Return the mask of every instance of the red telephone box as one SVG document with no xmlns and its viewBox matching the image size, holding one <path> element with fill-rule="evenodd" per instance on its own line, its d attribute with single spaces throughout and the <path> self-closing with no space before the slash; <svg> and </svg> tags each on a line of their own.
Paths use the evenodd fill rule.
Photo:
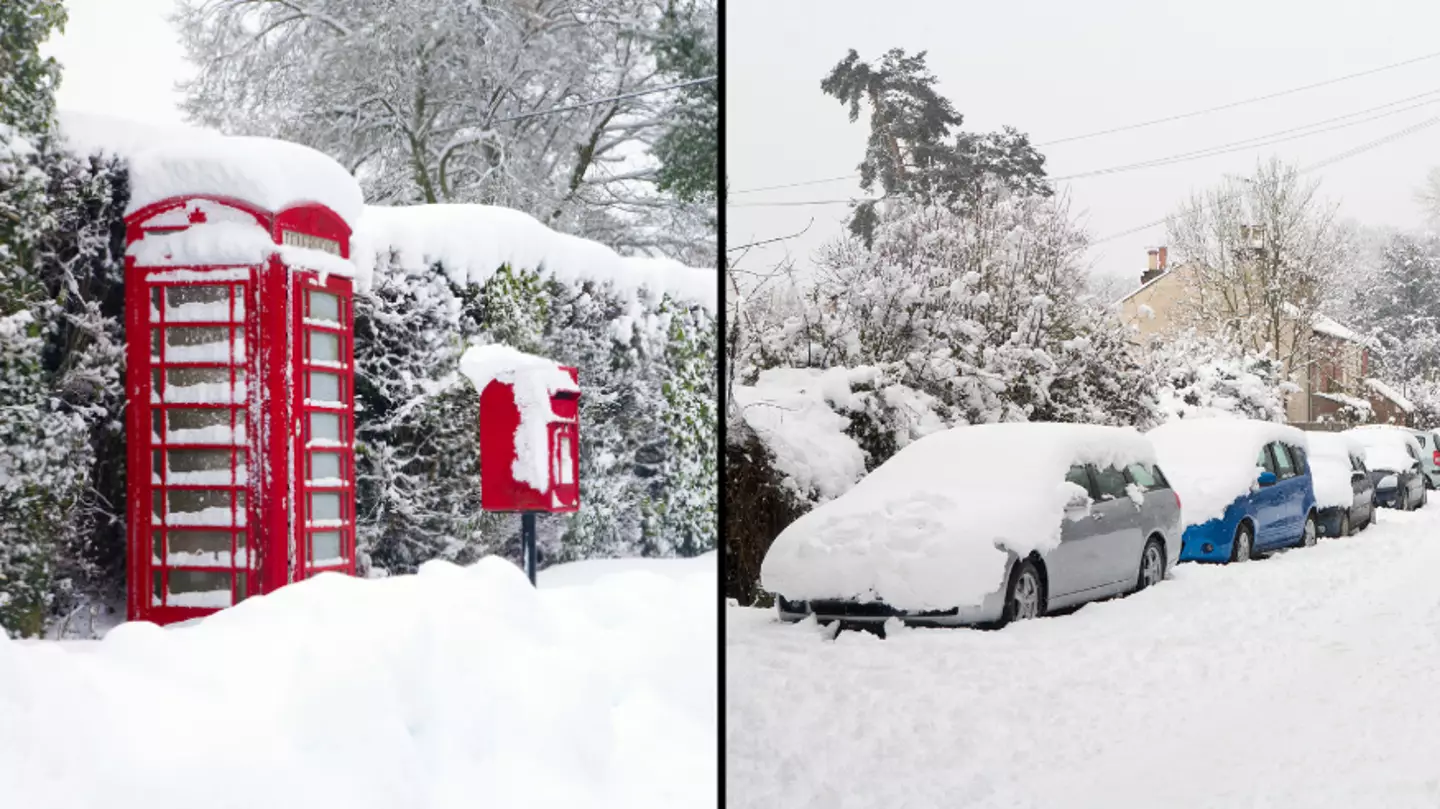
<svg viewBox="0 0 1440 809">
<path fill-rule="evenodd" d="M 549 409 L 543 414 L 544 446 L 524 447 L 521 407 L 517 402 L 515 382 L 496 379 L 487 384 L 480 397 L 481 492 L 483 510 L 492 511 L 546 512 L 560 513 L 577 511 L 579 506 L 579 405 L 578 370 L 572 367 L 556 366 L 570 377 L 573 386 L 549 391 Z M 541 487 L 537 487 L 534 473 L 526 481 L 515 471 L 528 463 L 538 469 L 540 458 L 524 456 L 542 453 L 545 468 Z M 538 432 L 539 424 L 529 428 Z"/>
<path fill-rule="evenodd" d="M 201 616 L 322 571 L 354 573 L 353 330 L 348 224 L 327 207 L 309 203 L 274 212 L 228 197 L 189 196 L 160 201 L 128 215 L 126 271 L 128 499 L 128 618 L 164 624 Z"/>
</svg>

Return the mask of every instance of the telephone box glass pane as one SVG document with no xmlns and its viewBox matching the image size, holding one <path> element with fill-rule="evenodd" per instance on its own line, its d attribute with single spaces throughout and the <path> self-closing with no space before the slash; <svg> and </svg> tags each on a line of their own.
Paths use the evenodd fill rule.
<svg viewBox="0 0 1440 809">
<path fill-rule="evenodd" d="M 161 330 L 154 327 L 151 331 L 151 358 L 157 361 L 160 357 Z"/>
<path fill-rule="evenodd" d="M 312 330 L 309 334 L 310 361 L 315 362 L 339 362 L 339 335 Z"/>
<path fill-rule="evenodd" d="M 169 547 L 168 565 L 184 564 L 205 565 L 229 565 L 231 558 L 231 534 L 227 531 L 187 530 L 173 530 L 167 532 Z"/>
<path fill-rule="evenodd" d="M 309 317 L 314 320 L 333 322 L 339 325 L 339 300 L 336 295 L 312 290 L 308 292 L 309 304 Z"/>
<path fill-rule="evenodd" d="M 166 291 L 166 322 L 193 322 L 202 321 L 225 322 L 231 320 L 231 316 L 228 286 L 212 285 L 185 285 L 181 286 L 167 286 Z"/>
<path fill-rule="evenodd" d="M 309 415 L 312 441 L 321 441 L 340 442 L 340 431 L 339 418 L 337 414 L 329 413 L 311 412 Z"/>
<path fill-rule="evenodd" d="M 234 452 L 230 450 L 198 450 L 186 449 L 167 451 L 167 482 L 172 484 L 191 485 L 202 484 L 231 484 L 231 468 Z M 243 458 L 235 470 L 238 477 L 235 483 L 245 483 Z"/>
<path fill-rule="evenodd" d="M 171 569 L 169 575 L 167 603 L 172 606 L 199 607 L 222 607 L 231 605 L 231 574 L 227 572 Z"/>
<path fill-rule="evenodd" d="M 311 453 L 311 469 L 310 480 L 338 479 L 341 477 L 339 455 L 334 453 Z"/>
<path fill-rule="evenodd" d="M 167 368 L 166 373 L 166 388 L 164 398 L 166 402 L 187 403 L 226 403 L 243 401 L 246 394 L 245 373 L 243 369 L 218 368 Z M 235 379 L 233 391 L 230 380 L 233 372 Z"/>
<path fill-rule="evenodd" d="M 311 508 L 310 521 L 340 520 L 340 496 L 335 493 L 316 493 L 311 495 Z"/>
<path fill-rule="evenodd" d="M 341 535 L 339 531 L 319 531 L 311 534 L 311 563 L 337 560 L 341 558 Z"/>
<path fill-rule="evenodd" d="M 184 525 L 229 526 L 233 522 L 231 513 L 232 495 L 231 490 L 168 490 L 167 495 L 168 514 L 166 520 L 167 525 Z"/>
<path fill-rule="evenodd" d="M 339 376 L 335 374 L 318 372 L 310 372 L 310 398 L 315 401 L 332 402 L 340 402 L 340 385 Z"/>
<path fill-rule="evenodd" d="M 235 415 L 236 422 L 233 432 L 231 424 L 231 411 L 227 408 L 168 408 L 169 426 L 165 437 L 167 442 L 186 443 L 211 443 L 220 444 L 243 443 L 245 410 L 238 410 Z"/>
<path fill-rule="evenodd" d="M 169 363 L 174 362 L 205 362 L 226 363 L 230 362 L 230 329 L 218 327 L 172 327 L 166 329 L 165 361 Z"/>
</svg>

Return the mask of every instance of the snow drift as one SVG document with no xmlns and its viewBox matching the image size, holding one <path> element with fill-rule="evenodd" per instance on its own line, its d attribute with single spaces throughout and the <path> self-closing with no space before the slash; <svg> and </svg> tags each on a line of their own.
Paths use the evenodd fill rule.
<svg viewBox="0 0 1440 809">
<path fill-rule="evenodd" d="M 1151 430 L 1147 435 L 1154 444 L 1160 468 L 1182 500 L 1182 520 L 1187 527 L 1222 518 L 1227 507 L 1237 498 L 1249 491 L 1256 481 L 1260 470 L 1255 463 L 1263 446 L 1274 441 L 1283 441 L 1303 448 L 1307 446 L 1306 433 L 1285 424 L 1252 420 L 1227 418 L 1199 418 L 1174 421 Z"/>
<path fill-rule="evenodd" d="M 344 807 L 350 809 L 432 807 L 641 807 L 714 806 L 717 789 L 716 614 L 715 554 L 691 560 L 595 563 L 540 571 L 538 592 L 515 566 L 494 556 L 468 568 L 432 561 L 416 575 L 369 581 L 328 574 L 247 601 L 189 627 L 164 629 L 145 623 L 121 625 L 100 642 L 64 645 L 0 640 L 0 806 L 39 809 L 106 806 L 112 809 Z"/>
<path fill-rule="evenodd" d="M 768 551 L 761 570 L 763 588 L 792 599 L 847 598 L 879 600 L 901 610 L 943 609 L 976 605 L 1002 585 L 1008 550 L 1022 556 L 1034 551 L 1044 553 L 1058 544 L 1065 507 L 1074 487 L 1064 479 L 1072 462 L 1122 466 L 1155 458 L 1149 441 L 1133 429 L 1050 423 L 1013 423 L 958 427 L 930 435 L 906 447 L 840 497 L 818 507 L 784 529 Z"/>
</svg>

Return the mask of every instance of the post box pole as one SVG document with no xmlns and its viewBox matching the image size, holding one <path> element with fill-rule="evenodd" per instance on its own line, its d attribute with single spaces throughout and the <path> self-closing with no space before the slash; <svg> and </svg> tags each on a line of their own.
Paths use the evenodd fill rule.
<svg viewBox="0 0 1440 809">
<path fill-rule="evenodd" d="M 524 569 L 533 587 L 536 583 L 537 552 L 536 547 L 536 513 L 527 511 L 522 513 L 522 545 L 524 560 Z"/>
</svg>

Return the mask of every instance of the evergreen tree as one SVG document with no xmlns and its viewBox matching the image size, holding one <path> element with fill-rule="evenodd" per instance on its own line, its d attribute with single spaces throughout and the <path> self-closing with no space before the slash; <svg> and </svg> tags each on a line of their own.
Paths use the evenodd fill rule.
<svg viewBox="0 0 1440 809">
<path fill-rule="evenodd" d="M 859 166 L 862 189 L 873 193 L 878 183 L 881 197 L 856 204 L 848 229 L 869 248 L 879 221 L 878 199 L 901 197 L 923 206 L 940 205 L 959 211 L 975 203 L 990 183 L 997 180 L 1018 193 L 1047 195 L 1051 192 L 1044 179 L 1044 159 L 1030 144 L 1026 136 L 1008 127 L 1000 132 L 981 135 L 954 131 L 964 120 L 949 101 L 934 90 L 938 80 L 926 67 L 926 52 L 910 55 L 898 48 L 888 51 L 876 66 L 860 60 L 858 53 L 852 49 L 821 83 L 821 90 L 848 107 L 851 122 L 858 121 L 863 101 L 870 107 L 870 132 L 865 156 Z"/>
<path fill-rule="evenodd" d="M 1384 249 L 1377 267 L 1359 290 L 1359 305 L 1354 308 L 1357 325 L 1374 336 L 1377 349 L 1373 355 L 1379 376 L 1394 383 L 1404 392 L 1419 390 L 1423 383 L 1440 382 L 1440 236 L 1399 233 L 1393 236 Z"/>
<path fill-rule="evenodd" d="M 712 202 L 716 199 L 718 184 L 719 82 L 710 81 L 683 88 L 669 118 L 669 128 L 656 142 L 653 152 L 660 164 L 657 187 L 687 202 Z M 657 68 L 679 81 L 694 81 L 718 75 L 716 28 L 718 17 L 714 3 L 691 0 L 670 0 L 661 25 L 657 46 Z"/>
</svg>

